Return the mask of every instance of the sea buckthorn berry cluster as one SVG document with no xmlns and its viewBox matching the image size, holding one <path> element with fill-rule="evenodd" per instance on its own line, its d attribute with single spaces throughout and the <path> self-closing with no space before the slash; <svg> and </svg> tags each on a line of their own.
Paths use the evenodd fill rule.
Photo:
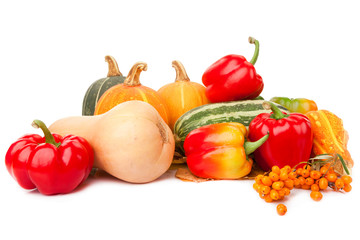
<svg viewBox="0 0 360 240">
<path fill-rule="evenodd" d="M 269 174 L 263 175 L 257 175 L 255 179 L 255 184 L 254 182 L 253 187 L 259 194 L 259 196 L 267 202 L 271 202 L 281 200 L 286 196 L 290 194 L 290 190 L 294 189 L 294 180 L 296 177 L 296 175 L 292 173 L 290 166 L 286 166 L 280 169 L 278 166 L 274 166 Z"/>
<path fill-rule="evenodd" d="M 329 187 L 336 191 L 342 190 L 345 192 L 349 192 L 352 188 L 350 184 L 352 182 L 352 178 L 347 175 L 341 176 L 335 172 L 331 164 L 324 164 L 319 170 L 314 170 L 310 165 L 306 165 L 302 168 L 295 169 L 291 171 L 296 172 L 295 188 L 308 189 L 312 190 L 310 195 L 313 200 L 318 201 L 322 200 L 322 195 L 320 191 L 328 188 Z"/>
<path fill-rule="evenodd" d="M 314 201 L 320 201 L 324 195 L 320 191 L 330 188 L 336 191 L 350 192 L 352 188 L 351 185 L 352 179 L 350 176 L 346 175 L 341 176 L 334 171 L 333 164 L 327 163 L 317 170 L 311 164 L 307 164 L 302 167 L 293 169 L 289 166 L 286 166 L 280 169 L 278 166 L 273 166 L 270 172 L 258 175 L 255 178 L 255 182 L 252 187 L 259 193 L 259 196 L 267 202 L 272 202 L 284 199 L 285 196 L 288 196 L 293 188 L 302 189 L 311 191 L 310 196 Z M 285 205 L 279 203 L 277 210 L 279 215 L 284 215 L 287 210 Z"/>
</svg>

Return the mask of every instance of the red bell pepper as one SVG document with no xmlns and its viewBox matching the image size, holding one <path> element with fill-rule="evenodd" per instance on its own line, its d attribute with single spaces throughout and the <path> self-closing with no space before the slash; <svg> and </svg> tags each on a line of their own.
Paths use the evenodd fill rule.
<svg viewBox="0 0 360 240">
<path fill-rule="evenodd" d="M 247 61 L 245 57 L 233 54 L 223 57 L 210 66 L 204 73 L 201 80 L 206 87 L 206 95 L 210 102 L 216 103 L 217 102 L 222 102 L 240 100 L 253 99 L 260 95 L 264 87 L 264 84 L 261 76 L 257 74 L 254 65 L 257 60 L 259 52 L 259 42 L 255 39 L 249 36 L 249 42 L 255 45 L 255 52 L 250 62 Z"/>
<path fill-rule="evenodd" d="M 252 168 L 253 160 L 247 156 L 254 151 L 258 147 L 265 142 L 268 137 L 267 133 L 259 140 L 255 142 L 246 142 L 246 135 L 247 131 L 244 125 L 237 123 L 216 123 L 218 124 L 207 125 L 196 129 L 190 132 L 187 136 L 184 143 L 184 147 L 187 160 L 187 164 L 191 172 L 198 177 L 216 179 L 237 179 L 249 174 Z"/>
<path fill-rule="evenodd" d="M 270 133 L 268 140 L 254 152 L 255 162 L 265 171 L 270 170 L 272 166 L 284 167 L 286 165 L 293 167 L 301 162 L 306 162 L 310 157 L 312 146 L 313 134 L 310 121 L 306 116 L 300 113 L 293 113 L 287 114 L 279 110 L 276 105 L 270 102 L 266 102 L 271 106 L 272 113 L 264 113 L 260 114 L 252 120 L 249 126 L 249 139 L 254 142 L 268 132 Z"/>
<path fill-rule="evenodd" d="M 47 195 L 59 194 L 64 193 L 68 193 L 72 191 L 88 177 L 92 168 L 94 160 L 94 155 L 91 145 L 83 138 L 72 135 L 68 135 L 63 137 L 57 134 L 51 134 L 43 122 L 39 120 L 34 120 L 33 126 L 37 128 L 41 128 L 45 136 L 42 137 L 36 134 L 29 134 L 20 138 L 10 146 L 6 154 L 5 161 L 7 169 L 20 186 L 26 189 L 32 189 L 37 188 L 40 193 Z"/>
</svg>

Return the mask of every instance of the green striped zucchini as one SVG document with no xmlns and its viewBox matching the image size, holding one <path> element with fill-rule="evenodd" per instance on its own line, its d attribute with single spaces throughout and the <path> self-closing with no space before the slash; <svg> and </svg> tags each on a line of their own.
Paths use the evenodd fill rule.
<svg viewBox="0 0 360 240">
<path fill-rule="evenodd" d="M 177 151 L 184 153 L 183 145 L 186 137 L 191 131 L 202 126 L 218 123 L 227 122 L 237 122 L 241 123 L 245 126 L 248 127 L 251 121 L 258 115 L 262 113 L 271 112 L 271 110 L 265 110 L 263 107 L 264 100 L 245 100 L 239 101 L 217 103 L 213 103 L 200 106 L 193 109 L 187 112 L 180 117 L 176 122 L 174 128 L 174 132 L 176 144 Z M 289 111 L 284 107 L 278 104 L 275 104 L 283 111 L 289 114 Z"/>
</svg>

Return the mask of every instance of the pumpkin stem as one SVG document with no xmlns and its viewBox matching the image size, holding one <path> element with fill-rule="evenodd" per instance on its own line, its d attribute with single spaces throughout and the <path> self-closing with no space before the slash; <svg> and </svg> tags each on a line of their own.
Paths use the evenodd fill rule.
<svg viewBox="0 0 360 240">
<path fill-rule="evenodd" d="M 129 73 L 126 78 L 124 82 L 125 85 L 130 86 L 136 86 L 141 84 L 139 79 L 141 71 L 146 71 L 147 69 L 147 64 L 144 62 L 138 62 L 133 65 L 134 66 L 130 69 Z"/>
<path fill-rule="evenodd" d="M 107 55 L 106 57 L 105 55 L 105 60 L 108 64 L 108 66 L 109 68 L 107 77 L 122 76 L 123 76 L 121 72 L 119 70 L 118 65 L 115 59 L 111 56 Z"/>
<path fill-rule="evenodd" d="M 61 142 L 56 142 L 53 135 L 52 135 L 50 131 L 46 126 L 41 120 L 35 120 L 32 122 L 32 126 L 35 128 L 39 128 L 43 131 L 45 139 L 45 143 L 47 143 L 55 145 L 57 147 L 59 147 L 61 144 Z"/>
<path fill-rule="evenodd" d="M 182 81 L 190 81 L 190 80 L 187 74 L 183 65 L 180 61 L 176 60 L 175 59 L 172 63 L 172 67 L 174 67 L 176 71 L 176 77 L 175 82 Z"/>
<path fill-rule="evenodd" d="M 249 43 L 254 44 L 255 44 L 255 51 L 253 56 L 251 60 L 250 61 L 250 62 L 253 66 L 256 62 L 259 54 L 259 41 L 252 37 L 249 37 Z"/>
</svg>

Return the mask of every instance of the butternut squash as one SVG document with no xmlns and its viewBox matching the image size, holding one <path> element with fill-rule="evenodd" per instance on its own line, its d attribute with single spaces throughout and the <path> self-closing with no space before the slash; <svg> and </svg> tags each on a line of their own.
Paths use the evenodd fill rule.
<svg viewBox="0 0 360 240">
<path fill-rule="evenodd" d="M 86 139 L 90 143 L 94 150 L 95 157 L 93 166 L 102 169 L 115 177 L 128 182 L 135 183 L 144 183 L 153 181 L 163 174 L 170 166 L 172 162 L 175 147 L 173 134 L 168 126 L 161 117 L 154 107 L 145 102 L 135 100 L 125 102 L 120 104 L 103 114 L 94 116 L 80 116 L 64 118 L 53 123 L 49 128 L 52 133 L 57 133 L 61 135 L 72 134 L 80 136 Z"/>
</svg>

